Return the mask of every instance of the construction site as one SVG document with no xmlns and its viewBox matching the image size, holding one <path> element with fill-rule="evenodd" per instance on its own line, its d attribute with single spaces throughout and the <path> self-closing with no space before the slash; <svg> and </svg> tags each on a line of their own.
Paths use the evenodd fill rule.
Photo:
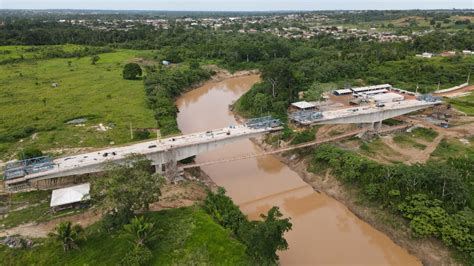
<svg viewBox="0 0 474 266">
<path fill-rule="evenodd" d="M 448 130 L 451 118 L 456 117 L 449 106 L 443 105 L 442 97 L 459 94 L 459 89 L 465 93 L 471 91 L 463 86 L 452 89 L 424 95 L 396 88 L 389 84 L 371 86 L 339 89 L 323 94 L 323 101 L 312 102 L 302 101 L 292 103 L 288 115 L 291 128 L 298 132 L 315 126 L 320 127 L 316 141 L 292 146 L 278 144 L 279 149 L 259 154 L 251 154 L 196 164 L 182 165 L 179 161 L 243 138 L 253 138 L 273 132 L 279 133 L 281 122 L 269 116 L 251 119 L 242 125 L 208 131 L 141 143 L 55 159 L 46 156 L 26 160 L 7 163 L 4 172 L 4 184 L 8 191 L 21 191 L 35 189 L 44 189 L 63 186 L 78 176 L 100 172 L 106 163 L 124 161 L 126 157 L 132 154 L 142 154 L 151 160 L 156 169 L 172 180 L 177 176 L 183 175 L 181 170 L 271 154 L 275 154 L 328 142 L 340 141 L 355 136 L 362 138 L 369 138 L 408 130 L 414 127 L 425 127 Z M 330 128 L 337 128 L 325 138 L 321 138 L 324 131 L 331 131 Z M 394 120 L 399 121 L 392 126 L 383 121 Z M 420 116 L 423 109 L 426 114 Z"/>
<path fill-rule="evenodd" d="M 289 119 L 296 130 L 304 130 L 309 127 L 317 126 L 316 139 L 322 139 L 364 128 L 368 129 L 359 134 L 360 139 L 371 139 L 370 141 L 348 140 L 348 138 L 338 143 L 344 148 L 353 150 L 357 148 L 361 154 L 383 163 L 402 162 L 410 164 L 426 162 L 437 148 L 440 143 L 454 145 L 458 145 L 467 149 L 472 146 L 472 138 L 474 134 L 473 117 L 451 107 L 448 100 L 469 95 L 474 90 L 474 86 L 470 86 L 466 83 L 452 88 L 436 91 L 431 94 L 421 94 L 396 88 L 388 84 L 384 84 L 364 87 L 339 89 L 325 93 L 322 97 L 324 100 L 313 102 L 301 101 L 292 103 L 289 114 Z M 416 135 L 416 131 L 429 130 L 435 137 L 424 139 Z M 399 127 L 398 130 L 389 130 L 395 126 Z M 435 152 L 433 156 L 443 156 Z M 369 153 L 367 146 L 371 149 Z"/>
</svg>

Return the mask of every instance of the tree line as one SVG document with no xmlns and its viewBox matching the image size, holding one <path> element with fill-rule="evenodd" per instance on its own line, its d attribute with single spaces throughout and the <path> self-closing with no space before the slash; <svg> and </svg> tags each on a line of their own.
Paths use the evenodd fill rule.
<svg viewBox="0 0 474 266">
<path fill-rule="evenodd" d="M 323 167 L 330 167 L 338 180 L 350 186 L 358 188 L 360 194 L 364 199 L 389 211 L 406 218 L 415 237 L 435 237 L 439 239 L 446 245 L 455 249 L 462 254 L 463 258 L 471 263 L 474 261 L 474 158 L 465 157 L 453 158 L 446 161 L 429 161 L 425 164 L 404 165 L 406 164 L 383 165 L 331 145 L 325 144 L 314 150 L 312 162 L 310 168 L 314 171 Z"/>
</svg>

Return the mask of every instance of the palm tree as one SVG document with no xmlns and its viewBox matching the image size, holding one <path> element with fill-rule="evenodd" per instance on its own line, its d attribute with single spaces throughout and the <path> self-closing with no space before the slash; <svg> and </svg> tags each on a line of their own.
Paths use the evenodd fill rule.
<svg viewBox="0 0 474 266">
<path fill-rule="evenodd" d="M 53 232 L 50 233 L 49 236 L 62 243 L 63 248 L 65 252 L 72 249 L 79 249 L 78 244 L 77 246 L 77 241 L 83 238 L 83 228 L 78 224 L 71 225 L 73 224 L 69 221 L 66 221 L 58 224 Z"/>
<path fill-rule="evenodd" d="M 137 246 L 146 246 L 147 243 L 156 237 L 156 232 L 153 223 L 148 223 L 142 215 L 141 217 L 134 217 L 129 224 L 124 225 L 124 229 L 127 235 L 131 242 Z"/>
</svg>

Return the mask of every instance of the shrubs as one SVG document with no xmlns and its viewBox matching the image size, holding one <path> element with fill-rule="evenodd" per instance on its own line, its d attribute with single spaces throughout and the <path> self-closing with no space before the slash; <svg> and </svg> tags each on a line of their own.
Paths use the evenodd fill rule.
<svg viewBox="0 0 474 266">
<path fill-rule="evenodd" d="M 438 136 L 438 133 L 434 130 L 430 128 L 418 127 L 412 131 L 412 135 L 418 138 L 422 138 L 428 141 L 432 141 L 434 139 Z"/>
<path fill-rule="evenodd" d="M 416 194 L 406 198 L 405 201 L 398 205 L 398 209 L 404 217 L 410 220 L 410 227 L 416 237 L 435 237 L 439 238 L 448 246 L 452 246 L 462 252 L 469 254 L 474 261 L 474 215 L 473 211 L 467 208 L 452 215 L 447 212 L 442 206 L 442 201 L 430 199 L 426 194 Z"/>
<path fill-rule="evenodd" d="M 152 259 L 153 255 L 151 251 L 147 247 L 141 246 L 135 246 L 126 254 L 125 255 L 120 263 L 120 265 L 127 266 L 136 266 L 145 265 Z"/>
<path fill-rule="evenodd" d="M 132 249 L 127 253 L 121 262 L 122 265 L 145 265 L 152 257 L 152 253 L 148 247 L 149 242 L 153 240 L 156 236 L 156 230 L 153 223 L 147 222 L 143 216 L 133 218 L 129 224 L 124 225 L 124 230 L 126 236 L 133 245 Z"/>
<path fill-rule="evenodd" d="M 142 75 L 142 70 L 140 66 L 138 64 L 134 63 L 129 63 L 125 65 L 123 71 L 123 78 L 129 80 L 134 80 L 138 78 L 138 77 Z"/>
<path fill-rule="evenodd" d="M 271 208 L 266 215 L 261 215 L 262 221 L 248 221 L 247 218 L 225 193 L 224 188 L 219 188 L 217 193 L 209 192 L 204 204 L 205 211 L 218 223 L 229 230 L 243 243 L 247 246 L 247 252 L 255 259 L 257 263 L 262 265 L 275 264 L 278 260 L 278 255 L 275 253 L 279 250 L 286 250 L 288 247 L 288 242 L 283 238 L 284 233 L 290 230 L 292 226 L 288 218 L 282 218 L 283 216 L 277 207 Z"/>
<path fill-rule="evenodd" d="M 32 147 L 27 147 L 17 154 L 19 155 L 17 156 L 19 160 L 24 160 L 32 158 L 39 157 L 43 156 L 43 152 L 40 150 L 36 148 Z"/>
<path fill-rule="evenodd" d="M 66 252 L 72 249 L 79 249 L 77 242 L 82 239 L 84 239 L 83 234 L 83 228 L 78 224 L 72 225 L 71 221 L 65 221 L 67 222 L 62 222 L 57 225 L 54 231 L 49 234 L 50 237 L 61 243 L 64 251 Z"/>
<path fill-rule="evenodd" d="M 145 130 L 137 130 L 139 131 L 134 131 L 134 139 L 138 140 L 142 140 L 147 139 L 150 137 L 150 132 Z"/>
<path fill-rule="evenodd" d="M 155 118 L 163 136 L 179 132 L 176 120 L 177 109 L 174 102 L 174 98 L 180 95 L 188 87 L 198 82 L 209 78 L 210 76 L 209 72 L 201 68 L 194 69 L 184 68 L 163 68 L 159 69 L 153 69 L 145 79 L 145 90 L 147 97 L 147 106 L 155 112 Z"/>
<path fill-rule="evenodd" d="M 472 209 L 474 202 L 472 180 L 472 174 L 474 170 L 474 159 L 465 158 L 449 159 L 445 162 L 438 162 L 430 161 L 425 164 L 406 165 L 402 164 L 394 165 L 381 165 L 347 151 L 326 144 L 320 146 L 315 150 L 312 165 L 325 164 L 332 168 L 337 178 L 348 185 L 358 187 L 364 198 L 370 201 L 387 208 L 393 212 L 399 213 L 410 222 L 410 227 L 414 235 L 418 237 L 436 237 L 443 241 L 447 246 L 452 246 L 474 260 L 474 216 Z"/>
<path fill-rule="evenodd" d="M 307 130 L 297 133 L 291 142 L 292 145 L 300 144 L 303 143 L 313 141 L 316 139 L 316 133 L 315 129 L 309 129 L 311 130 Z"/>
</svg>

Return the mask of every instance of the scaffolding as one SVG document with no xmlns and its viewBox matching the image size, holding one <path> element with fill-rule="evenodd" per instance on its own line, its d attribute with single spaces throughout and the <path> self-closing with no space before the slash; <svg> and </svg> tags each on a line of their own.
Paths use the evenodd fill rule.
<svg viewBox="0 0 474 266">
<path fill-rule="evenodd" d="M 54 163 L 52 158 L 48 156 L 39 157 L 7 163 L 5 167 L 4 176 L 4 180 L 12 179 L 24 176 L 30 174 L 46 171 L 50 169 L 54 168 Z"/>
<path fill-rule="evenodd" d="M 432 102 L 437 102 L 442 101 L 442 97 L 434 96 L 431 94 L 424 94 L 419 96 L 418 95 L 417 100 L 421 101 Z"/>
<path fill-rule="evenodd" d="M 281 121 L 278 119 L 273 118 L 270 116 L 264 116 L 266 117 L 262 117 L 250 119 L 245 123 L 247 127 L 254 129 L 271 128 L 277 127 L 281 125 Z"/>
<path fill-rule="evenodd" d="M 322 112 L 312 111 L 302 110 L 304 111 L 293 112 L 295 113 L 290 114 L 290 120 L 303 124 L 304 123 L 313 122 L 319 120 L 323 118 L 323 116 Z"/>
</svg>

